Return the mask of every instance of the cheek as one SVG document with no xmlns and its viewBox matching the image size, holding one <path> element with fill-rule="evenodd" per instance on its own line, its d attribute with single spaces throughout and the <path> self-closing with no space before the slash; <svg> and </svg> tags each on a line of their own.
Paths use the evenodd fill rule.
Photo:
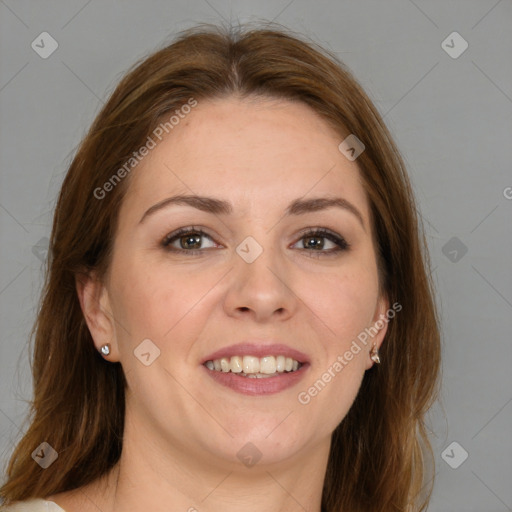
<svg viewBox="0 0 512 512">
<path fill-rule="evenodd" d="M 316 274 L 314 282 L 305 277 L 298 286 L 297 293 L 304 302 L 315 314 L 324 326 L 327 337 L 324 344 L 332 351 L 333 349 L 340 350 L 370 324 L 374 315 L 378 292 L 377 274 L 371 265 L 357 265 L 350 266 L 339 272 L 332 272 L 321 275 Z"/>
<path fill-rule="evenodd" d="M 207 275 L 203 275 L 201 279 L 197 279 L 197 272 L 193 275 L 186 270 L 173 270 L 152 266 L 136 260 L 122 262 L 116 268 L 116 272 L 112 274 L 113 308 L 116 316 L 125 328 L 122 332 L 117 332 L 123 337 L 127 335 L 132 339 L 132 343 L 136 344 L 145 338 L 154 339 L 157 344 L 162 343 L 175 327 L 179 327 L 178 323 L 191 312 L 208 290 L 214 286 L 216 280 Z"/>
<path fill-rule="evenodd" d="M 305 303 L 313 304 L 315 314 L 328 329 L 323 330 L 329 334 L 320 339 L 325 352 L 319 352 L 312 372 L 297 397 L 300 404 L 307 408 L 311 417 L 317 416 L 321 419 L 322 429 L 327 433 L 331 433 L 347 414 L 359 390 L 365 372 L 367 359 L 367 348 L 357 340 L 357 336 L 372 324 L 378 293 L 377 271 L 374 260 L 362 258 L 357 262 L 348 266 L 343 271 L 329 274 L 317 280 L 317 286 L 308 288 L 303 282 L 303 294 L 309 296 Z"/>
</svg>

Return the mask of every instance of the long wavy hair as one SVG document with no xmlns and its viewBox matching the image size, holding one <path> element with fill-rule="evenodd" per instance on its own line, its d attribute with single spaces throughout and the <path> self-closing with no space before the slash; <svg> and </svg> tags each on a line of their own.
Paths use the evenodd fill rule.
<svg viewBox="0 0 512 512">
<path fill-rule="evenodd" d="M 121 456 L 124 423 L 126 382 L 121 364 L 108 362 L 96 351 L 76 294 L 76 278 L 83 272 L 94 270 L 102 277 L 109 266 L 121 202 L 130 183 L 130 174 L 99 201 L 97 192 L 123 166 L 163 120 L 194 97 L 198 101 L 235 95 L 242 97 L 264 97 L 298 101 L 308 105 L 336 130 L 342 140 L 353 132 L 366 146 L 356 163 L 371 207 L 371 215 L 378 251 L 379 281 L 391 304 L 399 301 L 403 310 L 390 322 L 381 350 L 382 364 L 365 373 L 359 393 L 348 413 L 333 433 L 322 498 L 323 511 L 398 512 L 424 510 L 429 502 L 433 483 L 433 460 L 425 417 L 439 393 L 440 327 L 426 241 L 412 189 L 402 157 L 376 108 L 342 62 L 331 52 L 275 24 L 233 28 L 205 24 L 182 32 L 173 42 L 136 63 L 122 79 L 97 116 L 78 149 L 63 181 L 54 215 L 44 286 L 37 318 L 32 331 L 33 351 L 33 396 L 27 421 L 30 425 L 11 455 L 0 495 L 5 504 L 75 489 L 91 482 L 108 472 Z M 60 454 L 50 469 L 43 470 L 30 455 L 45 440 Z"/>
</svg>

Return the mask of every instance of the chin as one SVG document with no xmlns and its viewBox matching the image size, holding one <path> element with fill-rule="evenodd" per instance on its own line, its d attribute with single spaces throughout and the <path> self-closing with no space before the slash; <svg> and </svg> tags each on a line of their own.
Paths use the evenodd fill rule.
<svg viewBox="0 0 512 512">
<path fill-rule="evenodd" d="M 261 465 L 276 464 L 291 458 L 312 442 L 303 426 L 287 424 L 287 420 L 283 421 L 288 413 L 279 416 L 275 415 L 271 418 L 260 418 L 258 423 L 247 423 L 237 424 L 235 431 L 233 423 L 229 424 L 233 428 L 229 430 L 233 437 L 224 436 L 223 442 L 211 447 L 212 452 L 216 453 L 222 458 L 234 462 L 238 467 L 241 462 L 249 467 L 256 464 Z M 291 413 L 288 420 L 295 415 Z"/>
</svg>

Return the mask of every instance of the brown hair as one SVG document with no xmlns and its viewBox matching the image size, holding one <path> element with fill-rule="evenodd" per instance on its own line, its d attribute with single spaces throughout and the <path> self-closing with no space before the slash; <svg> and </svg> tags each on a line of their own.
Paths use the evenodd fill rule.
<svg viewBox="0 0 512 512">
<path fill-rule="evenodd" d="M 440 334 L 426 241 L 416 211 L 414 196 L 401 157 L 378 111 L 344 65 L 332 53 L 281 28 L 267 26 L 240 31 L 207 25 L 185 31 L 174 42 L 134 65 L 117 87 L 96 118 L 74 157 L 63 183 L 55 211 L 45 283 L 39 313 L 32 333 L 35 339 L 33 370 L 34 397 L 30 409 L 30 426 L 14 451 L 7 467 L 7 480 L 0 492 L 6 503 L 49 495 L 80 487 L 104 475 L 120 459 L 125 411 L 124 395 L 126 382 L 120 363 L 106 362 L 95 349 L 78 300 L 75 284 L 80 271 L 94 269 L 103 276 L 108 265 L 120 205 L 129 183 L 128 176 L 100 200 L 94 195 L 146 140 L 164 116 L 189 101 L 238 95 L 288 99 L 307 104 L 333 126 L 342 140 L 352 132 L 365 144 L 365 151 L 356 159 L 369 200 L 378 250 L 379 280 L 391 304 L 398 301 L 403 309 L 389 325 L 381 350 L 382 364 L 365 373 L 360 391 L 347 415 L 334 432 L 322 498 L 322 509 L 329 512 L 344 510 L 381 512 L 424 510 L 430 498 L 432 479 L 426 477 L 424 455 L 433 456 L 425 425 L 425 414 L 437 396 L 440 359 Z M 60 454 L 49 470 L 43 470 L 31 459 L 31 453 L 45 440 Z M 421 488 L 429 482 L 428 493 Z"/>
</svg>

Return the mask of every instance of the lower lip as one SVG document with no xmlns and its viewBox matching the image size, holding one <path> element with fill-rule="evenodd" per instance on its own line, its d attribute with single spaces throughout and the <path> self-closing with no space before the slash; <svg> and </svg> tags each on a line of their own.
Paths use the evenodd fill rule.
<svg viewBox="0 0 512 512">
<path fill-rule="evenodd" d="M 274 394 L 289 388 L 298 383 L 303 377 L 309 367 L 309 363 L 304 363 L 299 369 L 293 372 L 282 373 L 274 377 L 260 378 L 255 378 L 243 377 L 231 372 L 225 372 L 210 370 L 203 365 L 204 370 L 217 382 L 239 393 L 247 395 L 265 395 Z"/>
</svg>

